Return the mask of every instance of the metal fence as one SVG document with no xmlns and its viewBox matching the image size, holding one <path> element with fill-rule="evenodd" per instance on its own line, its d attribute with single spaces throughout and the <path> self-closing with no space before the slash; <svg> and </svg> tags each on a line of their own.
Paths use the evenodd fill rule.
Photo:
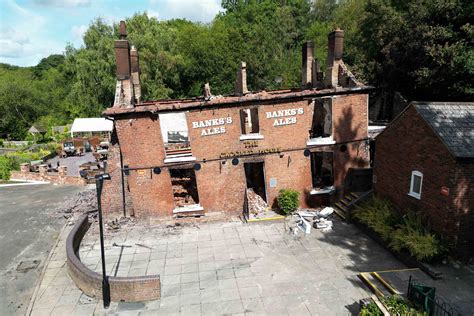
<svg viewBox="0 0 474 316">
<path fill-rule="evenodd" d="M 415 305 L 420 308 L 430 316 L 460 316 L 461 314 L 452 306 L 441 298 L 436 296 L 436 290 L 434 287 L 430 287 L 419 284 L 410 276 L 409 281 L 408 287 L 407 294 L 408 299 Z"/>
</svg>

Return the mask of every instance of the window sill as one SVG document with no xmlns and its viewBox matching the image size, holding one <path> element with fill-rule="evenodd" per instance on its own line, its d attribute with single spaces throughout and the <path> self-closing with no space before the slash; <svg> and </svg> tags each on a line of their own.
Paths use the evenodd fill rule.
<svg viewBox="0 0 474 316">
<path fill-rule="evenodd" d="M 197 212 L 202 211 L 205 209 L 199 204 L 192 204 L 194 205 L 189 205 L 181 207 L 177 207 L 173 210 L 173 214 L 182 213 L 193 212 Z"/>
<path fill-rule="evenodd" d="M 409 192 L 408 195 L 419 200 L 421 200 L 421 194 L 417 194 L 412 192 Z"/>
<path fill-rule="evenodd" d="M 167 164 L 167 163 L 184 162 L 189 162 L 196 161 L 196 157 L 190 156 L 170 156 L 172 157 L 167 157 L 164 159 L 164 163 Z"/>
<path fill-rule="evenodd" d="M 312 138 L 307 141 L 307 146 L 322 145 L 332 145 L 336 143 L 333 139 L 332 137 L 319 137 L 317 138 Z"/>
<path fill-rule="evenodd" d="M 312 195 L 330 194 L 334 192 L 335 190 L 334 186 L 328 186 L 330 187 L 326 187 L 318 189 L 312 189 L 309 194 Z"/>
<path fill-rule="evenodd" d="M 255 140 L 264 139 L 264 136 L 260 134 L 244 134 L 246 135 L 241 135 L 240 138 L 241 141 L 250 140 Z"/>
</svg>

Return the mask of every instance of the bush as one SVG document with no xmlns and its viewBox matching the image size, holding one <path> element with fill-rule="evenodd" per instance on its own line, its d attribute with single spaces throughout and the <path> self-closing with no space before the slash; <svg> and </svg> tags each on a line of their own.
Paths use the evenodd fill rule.
<svg viewBox="0 0 474 316">
<path fill-rule="evenodd" d="M 420 315 L 420 316 L 424 315 L 424 313 L 416 310 L 413 305 L 402 297 L 398 295 L 393 295 L 391 296 L 382 298 L 381 300 L 391 315 L 417 316 Z"/>
<path fill-rule="evenodd" d="M 425 227 L 420 213 L 409 213 L 404 216 L 402 223 L 398 225 L 397 229 L 394 232 L 390 245 L 394 250 L 399 251 L 403 249 L 409 251 L 412 256 L 421 261 L 428 261 L 439 255 L 443 252 L 443 248 L 437 236 L 429 232 Z"/>
<path fill-rule="evenodd" d="M 374 197 L 372 199 L 365 202 L 355 209 L 354 216 L 359 222 L 364 224 L 380 235 L 380 237 L 388 243 L 389 247 L 398 252 L 405 250 L 409 252 L 411 256 L 415 257 L 419 261 L 427 262 L 440 255 L 446 250 L 436 235 L 432 233 L 426 228 L 420 213 L 414 213 L 409 211 L 402 218 L 389 201 Z"/>
<path fill-rule="evenodd" d="M 360 311 L 359 315 L 362 316 L 382 316 L 383 314 L 381 310 L 379 308 L 376 303 L 372 302 L 372 303 L 365 305 Z"/>
<path fill-rule="evenodd" d="M 384 241 L 389 241 L 394 229 L 395 225 L 399 220 L 399 218 L 393 210 L 392 204 L 387 200 L 381 199 L 374 196 L 372 199 L 365 202 L 360 205 L 356 209 L 354 213 L 354 217 L 367 226 L 371 228 L 381 236 Z"/>
<path fill-rule="evenodd" d="M 280 210 L 285 214 L 289 214 L 294 211 L 297 210 L 299 203 L 299 192 L 295 190 L 291 189 L 283 189 L 279 191 L 279 194 L 277 198 L 278 205 Z"/>
<path fill-rule="evenodd" d="M 11 179 L 10 178 L 10 171 L 13 170 L 14 170 L 14 163 L 12 160 L 5 156 L 0 156 L 0 179 L 7 180 Z"/>
</svg>

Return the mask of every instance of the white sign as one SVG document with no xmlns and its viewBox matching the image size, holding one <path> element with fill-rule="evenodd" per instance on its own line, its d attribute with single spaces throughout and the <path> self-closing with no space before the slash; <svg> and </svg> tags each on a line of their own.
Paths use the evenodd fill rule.
<svg viewBox="0 0 474 316">
<path fill-rule="evenodd" d="M 295 108 L 291 109 L 279 110 L 276 111 L 266 112 L 266 119 L 271 119 L 269 118 L 275 119 L 273 125 L 274 126 L 281 126 L 293 124 L 296 124 L 297 120 L 297 115 L 301 115 L 304 114 L 304 108 Z"/>
<path fill-rule="evenodd" d="M 222 117 L 220 118 L 212 119 L 192 122 L 192 127 L 193 129 L 202 128 L 201 135 L 202 136 L 206 136 L 218 134 L 222 134 L 226 132 L 225 125 L 227 124 L 231 124 L 232 122 L 232 118 L 230 117 Z"/>
</svg>

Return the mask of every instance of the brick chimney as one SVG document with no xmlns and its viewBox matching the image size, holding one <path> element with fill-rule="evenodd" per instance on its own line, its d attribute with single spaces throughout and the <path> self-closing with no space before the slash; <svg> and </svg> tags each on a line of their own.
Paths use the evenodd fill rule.
<svg viewBox="0 0 474 316">
<path fill-rule="evenodd" d="M 339 64 L 342 62 L 344 31 L 338 28 L 332 32 L 328 36 L 328 52 L 326 66 L 326 70 L 325 85 L 329 87 L 336 87 L 338 84 Z"/>
<path fill-rule="evenodd" d="M 131 73 L 133 88 L 136 103 L 139 103 L 141 98 L 141 91 L 140 78 L 139 57 L 137 49 L 133 46 L 132 47 L 130 51 Z"/>
<path fill-rule="evenodd" d="M 302 51 L 302 87 L 304 88 L 313 86 L 313 71 L 314 49 L 314 42 L 312 41 L 308 41 L 303 44 Z"/>
<path fill-rule="evenodd" d="M 120 20 L 119 32 L 120 36 L 120 40 L 115 40 L 115 45 L 116 67 L 116 71 L 117 79 L 121 80 L 130 78 L 130 57 L 129 44 L 126 38 L 127 36 L 125 22 Z"/>
<path fill-rule="evenodd" d="M 242 96 L 248 93 L 247 84 L 246 63 L 242 61 L 241 60 L 239 69 L 237 73 L 235 94 L 241 96 Z"/>
</svg>

